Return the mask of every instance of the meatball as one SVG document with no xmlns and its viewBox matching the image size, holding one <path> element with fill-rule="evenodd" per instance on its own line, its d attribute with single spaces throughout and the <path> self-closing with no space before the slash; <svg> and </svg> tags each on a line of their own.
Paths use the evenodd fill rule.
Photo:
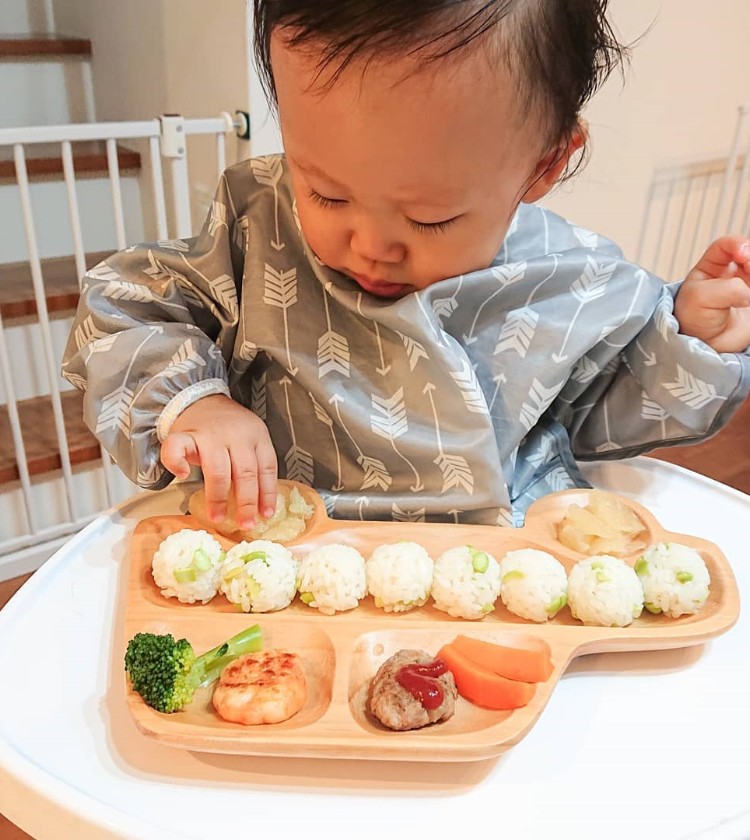
<svg viewBox="0 0 750 840">
<path fill-rule="evenodd" d="M 436 658 L 420 650 L 400 650 L 381 665 L 371 683 L 367 704 L 368 711 L 387 728 L 402 731 L 420 728 L 432 723 L 440 722 L 448 719 L 454 714 L 457 691 L 453 675 L 448 671 L 433 679 L 439 684 L 443 694 L 442 702 L 435 708 L 426 708 L 419 699 L 397 681 L 397 674 L 404 666 L 413 664 L 427 665 L 433 662 Z"/>
</svg>

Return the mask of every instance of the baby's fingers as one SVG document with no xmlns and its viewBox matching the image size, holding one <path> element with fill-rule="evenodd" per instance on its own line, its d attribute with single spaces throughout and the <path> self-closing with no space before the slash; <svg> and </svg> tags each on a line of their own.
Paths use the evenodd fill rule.
<svg viewBox="0 0 750 840">
<path fill-rule="evenodd" d="M 707 278 L 715 278 L 733 275 L 738 267 L 747 270 L 747 264 L 750 260 L 750 240 L 742 236 L 724 236 L 714 241 L 701 258 L 695 270 L 701 273 Z"/>
<path fill-rule="evenodd" d="M 694 303 L 705 309 L 718 310 L 727 310 L 733 308 L 744 308 L 750 306 L 750 288 L 742 277 L 732 277 L 708 280 L 693 285 L 690 290 Z"/>
<path fill-rule="evenodd" d="M 184 433 L 172 433 L 167 436 L 161 445 L 161 460 L 166 469 L 178 478 L 187 478 L 190 471 L 190 465 L 199 465 L 199 455 L 196 443 L 192 435 Z"/>
<path fill-rule="evenodd" d="M 237 522 L 241 530 L 250 530 L 255 526 L 258 516 L 258 473 L 254 450 L 251 446 L 232 452 L 232 480 L 236 509 Z"/>
<path fill-rule="evenodd" d="M 265 518 L 269 518 L 274 514 L 276 507 L 278 468 L 276 454 L 269 440 L 264 440 L 259 443 L 256 449 L 258 472 L 259 495 L 258 504 L 261 515 Z"/>
<path fill-rule="evenodd" d="M 201 451 L 201 465 L 204 478 L 207 512 L 210 519 L 215 522 L 221 522 L 226 518 L 227 508 L 227 502 L 231 487 L 231 466 L 230 455 L 224 445 Z"/>
</svg>

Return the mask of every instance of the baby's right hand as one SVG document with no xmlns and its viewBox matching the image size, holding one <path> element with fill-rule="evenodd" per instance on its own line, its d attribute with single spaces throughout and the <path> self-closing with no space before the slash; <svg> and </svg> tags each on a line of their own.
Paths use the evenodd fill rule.
<svg viewBox="0 0 750 840">
<path fill-rule="evenodd" d="M 184 410 L 174 422 L 161 447 L 161 459 L 164 466 L 178 478 L 187 478 L 191 466 L 201 466 L 204 475 L 207 512 L 212 521 L 221 522 L 226 516 L 228 497 L 233 486 L 237 509 L 237 520 L 241 529 L 250 530 L 256 523 L 258 515 L 267 518 L 273 515 L 276 503 L 277 461 L 267 428 L 261 419 L 251 411 L 223 395 L 210 395 L 197 401 Z"/>
</svg>

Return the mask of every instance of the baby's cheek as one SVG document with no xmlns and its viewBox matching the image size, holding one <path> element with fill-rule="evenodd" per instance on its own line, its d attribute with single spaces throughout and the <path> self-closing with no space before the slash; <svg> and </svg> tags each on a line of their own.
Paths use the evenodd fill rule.
<svg viewBox="0 0 750 840">
<path fill-rule="evenodd" d="M 316 213 L 308 213 L 300 212 L 299 219 L 303 234 L 309 246 L 322 262 L 336 268 L 341 262 L 341 255 L 344 236 L 339 229 Z"/>
</svg>

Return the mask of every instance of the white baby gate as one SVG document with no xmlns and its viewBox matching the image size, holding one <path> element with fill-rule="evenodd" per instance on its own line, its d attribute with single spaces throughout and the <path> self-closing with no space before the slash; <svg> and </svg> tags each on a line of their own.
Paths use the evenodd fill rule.
<svg viewBox="0 0 750 840">
<path fill-rule="evenodd" d="M 711 241 L 721 234 L 750 234 L 750 104 L 740 105 L 732 142 L 727 156 L 667 167 L 656 172 L 649 189 L 635 260 L 669 282 L 681 279 L 694 264 Z"/>
<path fill-rule="evenodd" d="M 21 428 L 18 407 L 17 354 L 9 343 L 9 329 L 0 318 L 0 381 L 5 399 L 19 479 L 14 485 L 0 487 L 0 581 L 39 566 L 68 536 L 81 528 L 101 511 L 135 490 L 122 476 L 102 450 L 101 470 L 103 477 L 93 510 L 83 510 L 80 480 L 75 477 L 69 454 L 61 394 L 68 386 L 60 378 L 60 351 L 55 349 L 46 297 L 43 260 L 45 228 L 40 238 L 27 165 L 27 150 L 42 144 L 55 144 L 61 152 L 68 220 L 78 281 L 86 272 L 84 233 L 78 199 L 81 180 L 75 170 L 73 144 L 79 141 L 103 141 L 106 151 L 107 171 L 105 176 L 109 183 L 110 209 L 115 238 L 110 250 L 119 250 L 128 246 L 122 177 L 118 160 L 119 144 L 130 141 L 145 150 L 141 190 L 150 194 L 150 202 L 141 194 L 140 209 L 151 218 L 149 226 L 160 240 L 193 236 L 187 138 L 200 134 L 215 137 L 216 172 L 220 174 L 226 166 L 225 134 L 233 130 L 246 137 L 246 115 L 238 114 L 236 119 L 227 113 L 213 119 L 187 119 L 171 115 L 148 121 L 44 126 L 0 129 L 0 147 L 13 147 L 18 206 L 22 219 L 37 315 L 44 371 L 48 385 L 50 409 L 53 414 L 61 469 L 55 477 L 55 521 L 49 522 L 49 505 L 29 473 L 24 433 L 28 442 L 36 430 Z M 65 225 L 65 218 L 59 218 L 58 224 Z M 151 181 L 149 190 L 142 181 Z M 107 213 L 106 205 L 97 212 Z M 141 219 L 137 228 L 145 227 Z"/>
</svg>

